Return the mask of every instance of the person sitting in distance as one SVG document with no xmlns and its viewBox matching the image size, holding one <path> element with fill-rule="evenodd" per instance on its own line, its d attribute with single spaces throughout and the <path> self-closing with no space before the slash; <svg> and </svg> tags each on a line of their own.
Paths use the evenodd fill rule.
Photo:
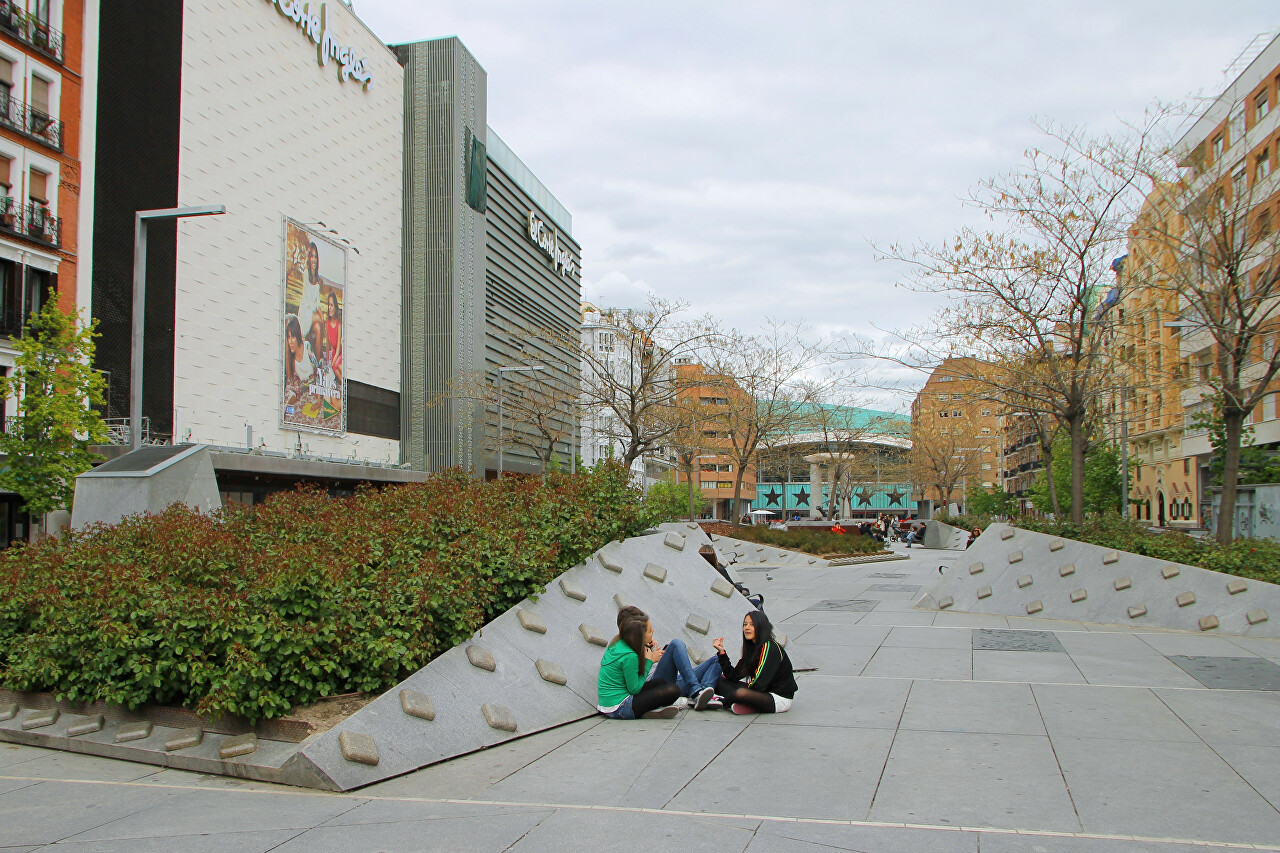
<svg viewBox="0 0 1280 853">
<path fill-rule="evenodd" d="M 982 529 L 979 527 L 974 527 L 971 531 L 966 544 L 966 549 L 973 544 L 973 543 L 982 533 Z"/>
<path fill-rule="evenodd" d="M 913 527 L 907 537 L 907 547 L 910 548 L 913 543 L 918 544 L 923 542 L 926 526 L 923 522 L 917 526 Z"/>
<path fill-rule="evenodd" d="M 598 699 L 597 711 L 612 719 L 633 719 L 644 717 L 672 718 L 689 703 L 681 697 L 678 685 L 660 679 L 646 680 L 650 670 L 663 656 L 662 650 L 654 648 L 652 626 L 647 618 L 635 617 L 621 620 L 619 637 L 607 646 L 602 659 L 597 683 Z"/>
<path fill-rule="evenodd" d="M 844 534 L 848 531 L 841 525 L 838 519 L 832 527 L 830 531 L 834 534 Z"/>
<path fill-rule="evenodd" d="M 751 611 L 744 616 L 741 658 L 736 666 L 732 664 L 725 651 L 722 636 L 713 641 L 723 675 L 717 682 L 715 690 L 727 708 L 737 714 L 762 713 L 783 713 L 790 709 L 797 689 L 791 662 L 784 649 L 773 638 L 772 625 L 763 611 Z"/>
</svg>

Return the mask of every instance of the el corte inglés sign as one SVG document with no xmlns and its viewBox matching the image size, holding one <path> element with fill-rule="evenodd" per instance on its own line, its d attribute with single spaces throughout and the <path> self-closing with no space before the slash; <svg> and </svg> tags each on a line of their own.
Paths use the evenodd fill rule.
<svg viewBox="0 0 1280 853">
<path fill-rule="evenodd" d="M 292 20 L 304 34 L 316 45 L 319 65 L 324 68 L 330 59 L 336 61 L 339 80 L 344 82 L 350 80 L 357 82 L 367 89 L 371 81 L 371 73 L 368 69 L 366 57 L 357 57 L 353 47 L 341 45 L 336 35 L 327 26 L 327 4 L 294 0 L 267 0 L 283 16 Z"/>
<path fill-rule="evenodd" d="M 558 229 L 547 225 L 541 218 L 536 211 L 530 210 L 528 214 L 528 235 L 538 248 L 552 260 L 553 266 L 563 277 L 570 278 L 576 271 L 576 265 L 568 248 L 560 243 Z"/>
</svg>

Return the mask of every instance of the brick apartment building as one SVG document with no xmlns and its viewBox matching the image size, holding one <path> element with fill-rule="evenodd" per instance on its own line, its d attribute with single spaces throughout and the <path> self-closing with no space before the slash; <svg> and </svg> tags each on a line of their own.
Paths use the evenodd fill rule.
<svg viewBox="0 0 1280 853">
<path fill-rule="evenodd" d="M 82 104 L 85 100 L 85 38 L 86 5 L 96 7 L 96 0 L 0 0 L 0 373 L 7 374 L 14 366 L 13 338 L 19 335 L 27 318 L 53 297 L 68 312 L 81 307 L 77 284 L 80 266 L 79 216 L 82 179 Z M 30 534 L 29 522 L 16 495 L 0 494 L 0 547 Z M 0 417 L 13 416 L 17 401 L 0 399 Z"/>
</svg>

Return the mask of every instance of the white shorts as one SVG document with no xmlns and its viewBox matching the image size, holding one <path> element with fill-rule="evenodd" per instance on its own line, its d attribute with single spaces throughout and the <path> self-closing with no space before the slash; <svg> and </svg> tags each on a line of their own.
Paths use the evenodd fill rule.
<svg viewBox="0 0 1280 853">
<path fill-rule="evenodd" d="M 772 696 L 775 706 L 775 713 L 783 713 L 789 710 L 793 703 L 793 699 L 780 696 L 776 694 L 769 694 Z"/>
</svg>

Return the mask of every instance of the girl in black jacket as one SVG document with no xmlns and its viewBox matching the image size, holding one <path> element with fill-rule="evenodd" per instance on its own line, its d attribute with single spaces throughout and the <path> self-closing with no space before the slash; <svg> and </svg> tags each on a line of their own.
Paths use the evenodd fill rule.
<svg viewBox="0 0 1280 853">
<path fill-rule="evenodd" d="M 771 622 L 762 611 L 752 611 L 744 617 L 743 628 L 742 657 L 737 665 L 732 664 L 725 651 L 722 637 L 713 641 L 722 670 L 722 677 L 716 682 L 715 693 L 723 698 L 725 706 L 737 714 L 786 712 L 790 707 L 797 688 L 789 658 L 784 650 L 773 637 Z"/>
</svg>

